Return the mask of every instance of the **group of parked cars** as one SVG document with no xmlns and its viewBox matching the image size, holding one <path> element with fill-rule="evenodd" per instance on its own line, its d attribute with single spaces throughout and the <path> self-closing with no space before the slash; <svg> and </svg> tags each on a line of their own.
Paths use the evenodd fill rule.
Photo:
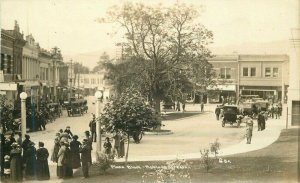
<svg viewBox="0 0 300 183">
<path fill-rule="evenodd" d="M 254 118 L 256 118 L 259 112 L 263 112 L 268 113 L 269 102 L 266 100 L 261 99 L 263 98 L 254 97 L 251 97 L 247 98 L 242 98 L 238 101 L 236 105 L 226 105 L 228 104 L 218 106 L 222 112 L 221 111 L 220 117 L 222 121 L 222 127 L 224 127 L 226 123 L 231 125 L 235 124 L 238 128 L 242 122 L 242 119 L 246 116 L 250 115 Z"/>
</svg>

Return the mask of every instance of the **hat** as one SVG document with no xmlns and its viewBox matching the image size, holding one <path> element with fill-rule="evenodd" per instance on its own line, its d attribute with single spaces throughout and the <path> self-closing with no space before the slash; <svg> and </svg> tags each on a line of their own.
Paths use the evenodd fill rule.
<svg viewBox="0 0 300 183">
<path fill-rule="evenodd" d="M 70 128 L 70 126 L 68 126 L 65 128 Z"/>
<path fill-rule="evenodd" d="M 28 139 L 31 137 L 27 134 L 25 134 L 25 138 Z"/>
<path fill-rule="evenodd" d="M 11 144 L 11 147 L 15 147 L 19 146 L 18 143 L 15 142 Z"/>
<path fill-rule="evenodd" d="M 5 155 L 4 158 L 5 160 L 9 160 L 10 158 L 10 156 L 9 155 Z"/>
<path fill-rule="evenodd" d="M 83 139 L 82 143 L 84 143 L 84 144 L 88 142 L 88 139 Z"/>
<path fill-rule="evenodd" d="M 44 147 L 44 143 L 43 142 L 39 142 L 39 147 Z"/>
<path fill-rule="evenodd" d="M 77 137 L 79 136 L 75 135 L 74 134 L 73 139 L 77 140 L 79 138 Z"/>
</svg>

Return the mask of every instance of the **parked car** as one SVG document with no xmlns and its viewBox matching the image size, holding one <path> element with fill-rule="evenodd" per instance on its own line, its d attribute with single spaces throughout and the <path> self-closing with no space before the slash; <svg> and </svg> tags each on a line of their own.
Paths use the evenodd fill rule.
<svg viewBox="0 0 300 183">
<path fill-rule="evenodd" d="M 237 127 L 239 127 L 241 123 L 241 119 L 243 118 L 242 114 L 241 116 L 239 112 L 238 106 L 234 105 L 225 105 L 223 106 L 222 107 L 223 112 L 222 117 L 222 127 L 224 127 L 226 123 L 227 124 L 233 125 L 235 122 L 237 125 Z"/>
</svg>

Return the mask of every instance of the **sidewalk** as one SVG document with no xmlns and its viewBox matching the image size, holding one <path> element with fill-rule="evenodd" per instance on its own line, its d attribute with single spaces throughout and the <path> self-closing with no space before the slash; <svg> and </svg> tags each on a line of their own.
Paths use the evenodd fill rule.
<svg viewBox="0 0 300 183">
<path fill-rule="evenodd" d="M 286 124 L 286 119 L 285 115 L 278 119 L 268 119 L 266 122 L 266 129 L 263 131 L 258 131 L 257 125 L 257 121 L 255 118 L 254 123 L 253 134 L 252 139 L 252 143 L 250 144 L 246 144 L 246 139 L 243 140 L 239 143 L 226 148 L 222 149 L 222 145 L 219 152 L 219 156 L 223 156 L 242 153 L 261 149 L 268 146 L 277 140 L 280 135 L 282 129 L 284 129 Z M 166 155 L 144 156 L 140 156 L 130 157 L 129 155 L 128 161 L 156 161 L 173 160 L 177 158 L 182 159 L 195 159 L 200 158 L 200 152 L 198 153 L 182 154 Z M 121 162 L 125 160 L 123 159 L 116 159 L 117 162 Z M 213 105 L 210 105 L 209 108 L 213 108 Z"/>
</svg>

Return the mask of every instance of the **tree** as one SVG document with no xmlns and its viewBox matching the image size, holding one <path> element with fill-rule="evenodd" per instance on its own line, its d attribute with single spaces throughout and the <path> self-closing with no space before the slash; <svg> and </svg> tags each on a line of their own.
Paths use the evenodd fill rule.
<svg viewBox="0 0 300 183">
<path fill-rule="evenodd" d="M 114 133 L 115 132 L 122 132 L 127 135 L 128 141 L 127 150 L 125 159 L 127 163 L 129 148 L 129 140 L 130 136 L 134 136 L 137 133 L 156 127 L 159 123 L 158 117 L 153 109 L 148 105 L 144 101 L 143 97 L 138 93 L 131 90 L 125 90 L 120 96 L 111 98 L 109 103 L 106 104 L 101 115 L 98 120 L 101 120 L 101 124 L 102 124 L 106 132 Z"/>
<path fill-rule="evenodd" d="M 13 111 L 13 106 L 7 103 L 7 99 L 4 95 L 0 95 L 0 122 L 3 131 L 1 133 L 5 134 L 7 130 L 8 131 L 10 130 L 14 131 L 17 130 L 17 127 L 15 123 L 14 124 Z"/>
<path fill-rule="evenodd" d="M 94 67 L 92 72 L 95 72 L 93 73 L 103 70 L 103 64 L 108 63 L 112 63 L 112 59 L 110 59 L 109 55 L 105 52 L 103 52 L 99 59 L 99 61 L 98 61 L 96 66 Z"/>
<path fill-rule="evenodd" d="M 203 88 L 212 81 L 212 79 L 207 58 L 211 57 L 211 53 L 207 46 L 212 42 L 213 34 L 202 25 L 198 23 L 199 13 L 195 7 L 184 5 L 186 4 L 177 4 L 169 8 L 162 7 L 161 5 L 154 7 L 141 4 L 125 3 L 122 7 L 118 6 L 114 6 L 108 12 L 106 18 L 99 19 L 99 23 L 112 22 L 117 23 L 126 32 L 125 35 L 127 42 L 124 46 L 124 53 L 129 62 L 134 62 L 138 61 L 142 64 L 136 64 L 142 67 L 134 67 L 138 73 L 143 73 L 139 89 L 144 83 L 148 83 L 145 90 L 150 94 L 148 96 L 157 112 L 160 112 L 160 101 L 171 96 L 172 98 L 182 97 L 181 93 L 189 86 L 196 89 L 200 86 Z M 125 71 L 123 76 L 130 76 L 131 72 Z M 199 71 L 205 73 L 205 77 L 198 75 Z"/>
</svg>

